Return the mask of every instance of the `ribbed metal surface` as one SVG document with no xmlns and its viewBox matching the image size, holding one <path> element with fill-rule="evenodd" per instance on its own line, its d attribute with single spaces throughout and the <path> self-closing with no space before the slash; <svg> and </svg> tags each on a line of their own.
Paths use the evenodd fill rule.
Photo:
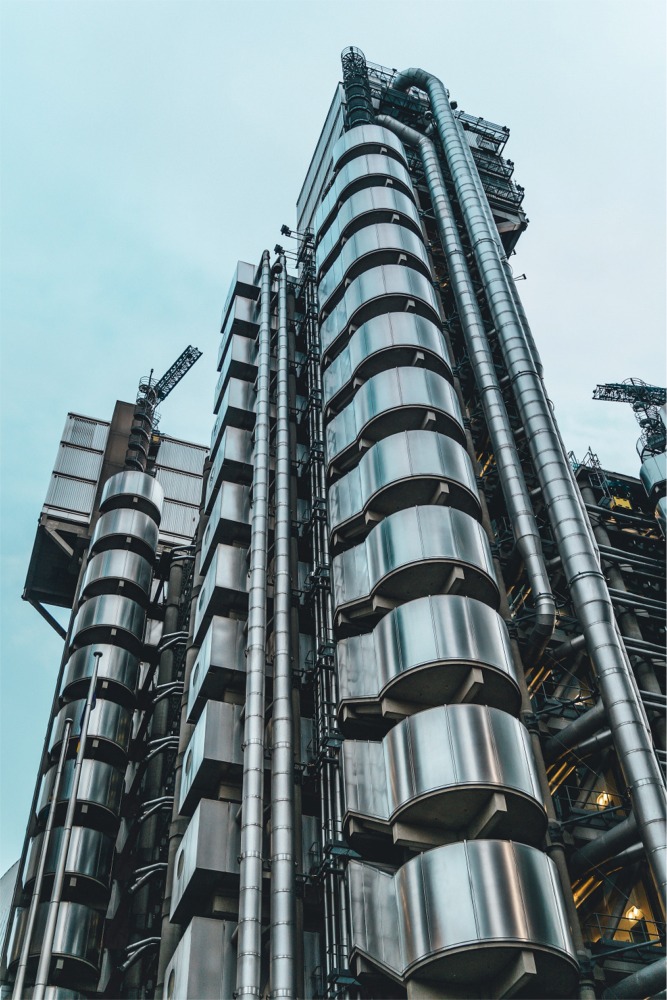
<svg viewBox="0 0 667 1000">
<path fill-rule="evenodd" d="M 74 512 L 88 516 L 92 513 L 96 490 L 96 484 L 86 481 L 53 473 L 45 500 L 45 507 Z"/>
<path fill-rule="evenodd" d="M 481 512 L 474 471 L 468 454 L 459 443 L 443 435 L 427 431 L 412 430 L 384 438 L 364 453 L 358 465 L 331 486 L 328 496 L 329 526 L 334 542 L 349 544 L 350 540 L 364 537 L 376 521 L 403 508 L 436 502 L 453 506 L 480 520 Z"/>
<path fill-rule="evenodd" d="M 199 515 L 199 507 L 174 502 L 166 500 L 163 509 L 163 517 L 160 528 L 161 536 L 175 536 L 185 542 L 189 542 L 193 539 Z"/>
<path fill-rule="evenodd" d="M 117 595 L 104 595 L 87 600 L 79 609 L 72 628 L 72 647 L 77 648 L 94 643 L 108 642 L 113 636 L 113 642 L 135 653 L 139 651 L 144 629 L 144 613 L 142 607 L 131 599 Z"/>
<path fill-rule="evenodd" d="M 188 694 L 188 722 L 195 722 L 199 716 L 207 698 L 222 699 L 228 686 L 237 690 L 245 687 L 245 645 L 244 622 L 237 620 L 214 616 L 203 639 L 191 673 Z"/>
<path fill-rule="evenodd" d="M 167 469 L 156 469 L 156 479 L 163 487 L 166 500 L 198 506 L 201 500 L 202 484 L 202 477 L 177 472 Z"/>
<path fill-rule="evenodd" d="M 126 470 L 111 477 L 104 485 L 100 505 L 101 512 L 122 508 L 134 509 L 148 514 L 159 525 L 164 496 L 164 492 L 158 482 L 153 478 L 142 472 L 131 470 Z"/>
<path fill-rule="evenodd" d="M 389 612 L 370 633 L 345 639 L 337 646 L 341 707 L 351 710 L 356 706 L 363 713 L 379 713 L 381 699 L 390 698 L 392 713 L 407 715 L 421 708 L 459 700 L 456 694 L 465 692 L 471 669 L 480 671 L 482 684 L 477 686 L 477 696 L 483 703 L 518 713 L 520 701 L 517 676 L 506 626 L 498 613 L 479 601 L 457 595 L 433 596 L 412 600 Z"/>
<path fill-rule="evenodd" d="M 88 729 L 88 746 L 92 756 L 98 757 L 104 752 L 104 744 L 111 744 L 105 750 L 121 760 L 128 753 L 132 729 L 132 709 L 102 698 L 97 698 L 91 714 Z M 58 752 L 63 736 L 65 723 L 68 718 L 72 720 L 72 739 L 76 740 L 80 732 L 80 724 L 86 702 L 84 698 L 64 705 L 54 719 L 49 744 L 49 751 L 53 756 Z"/>
<path fill-rule="evenodd" d="M 198 446 L 165 436 L 162 436 L 155 469 L 168 468 L 201 476 L 203 472 L 204 463 L 208 450 L 204 447 Z"/>
<path fill-rule="evenodd" d="M 111 550 L 94 555 L 88 563 L 81 585 L 81 594 L 83 598 L 116 593 L 122 590 L 130 598 L 145 606 L 148 602 L 152 578 L 152 567 L 149 561 L 136 553 L 119 550 Z"/>
<path fill-rule="evenodd" d="M 77 799 L 79 807 L 86 804 L 89 810 L 97 806 L 106 813 L 118 815 L 123 792 L 123 771 L 105 762 L 88 759 L 82 761 L 80 782 Z M 37 809 L 38 815 L 48 806 L 54 782 L 56 768 L 54 765 L 43 778 Z M 58 803 L 68 801 L 73 778 L 74 759 L 68 759 L 65 764 L 62 781 L 58 794 Z"/>
<path fill-rule="evenodd" d="M 326 454 L 330 473 L 334 471 L 342 472 L 358 463 L 363 450 L 375 442 L 401 431 L 427 427 L 450 436 L 461 444 L 465 442 L 462 416 L 456 394 L 450 383 L 434 372 L 420 369 L 400 368 L 379 373 L 363 384 L 349 404 L 326 425 Z"/>
<path fill-rule="evenodd" d="M 104 691 L 108 689 L 113 698 L 130 704 L 134 703 L 136 686 L 139 668 L 139 658 L 127 650 L 114 645 L 102 644 L 92 647 L 86 646 L 73 653 L 66 666 L 60 695 L 69 701 L 86 696 L 92 674 L 95 650 L 102 653 L 98 669 L 98 682 Z"/>
<path fill-rule="evenodd" d="M 68 414 L 61 441 L 82 447 L 103 451 L 106 445 L 110 426 L 108 422 L 91 419 L 74 414 Z"/>
<path fill-rule="evenodd" d="M 238 886 L 239 867 L 240 831 L 236 818 L 239 803 L 201 799 L 189 823 L 177 853 L 172 891 L 170 916 L 172 920 L 183 921 L 192 911 L 197 899 L 204 894 L 208 896 L 212 890 Z M 211 837 L 210 830 L 216 830 L 216 837 Z"/>
<path fill-rule="evenodd" d="M 386 825 L 386 836 L 393 836 L 394 842 L 426 847 L 438 843 L 447 843 L 453 834 L 462 837 L 492 836 L 538 845 L 544 834 L 547 820 L 527 730 L 517 719 L 498 709 L 475 705 L 452 705 L 422 711 L 396 725 L 380 743 L 346 740 L 341 748 L 347 821 L 352 822 L 351 833 L 363 832 L 368 819 L 371 832 L 380 824 Z"/>
<path fill-rule="evenodd" d="M 102 465 L 103 452 L 73 447 L 65 443 L 61 443 L 54 467 L 55 472 L 97 482 Z"/>
<path fill-rule="evenodd" d="M 66 877 L 82 880 L 88 891 L 108 887 L 111 875 L 111 867 L 114 849 L 114 838 L 100 831 L 82 826 L 75 826 L 72 830 L 67 854 Z M 58 854 L 62 841 L 63 827 L 55 827 L 52 832 L 46 854 L 45 877 L 53 876 L 56 868 Z M 39 832 L 31 844 L 26 870 L 25 881 L 26 887 L 33 881 L 36 875 L 44 834 Z"/>
<path fill-rule="evenodd" d="M 371 187 L 391 186 L 413 198 L 412 185 L 408 169 L 399 161 L 386 155 L 375 153 L 360 153 L 342 167 L 336 176 L 331 188 L 318 207 L 314 219 L 314 229 L 321 238 L 332 221 L 334 213 L 338 211 L 342 202 L 358 191 Z"/>
<path fill-rule="evenodd" d="M 131 509 L 116 509 L 103 514 L 98 520 L 90 542 L 90 553 L 93 554 L 110 549 L 130 549 L 150 559 L 157 548 L 158 536 L 158 527 L 154 519 L 147 514 Z"/>
<path fill-rule="evenodd" d="M 242 743 L 243 733 L 242 707 L 219 701 L 208 700 L 191 736 L 184 757 L 180 794 L 179 811 L 181 815 L 191 815 L 202 797 L 214 798 L 222 780 L 238 780 L 242 773 L 243 761 Z"/>
<path fill-rule="evenodd" d="M 474 987 L 490 990 L 520 951 L 530 950 L 535 963 L 535 974 L 530 983 L 531 996 L 550 998 L 571 996 L 577 977 L 577 966 L 553 863 L 545 854 L 527 845 L 484 839 L 440 847 L 412 859 L 394 875 L 355 861 L 350 862 L 348 873 L 351 903 L 353 949 L 378 967 L 404 981 L 418 974 L 447 989 Z"/>
<path fill-rule="evenodd" d="M 216 546 L 221 542 L 249 544 L 250 531 L 250 488 L 237 483 L 222 482 L 202 540 L 201 559 L 201 572 L 206 572 Z"/>
<path fill-rule="evenodd" d="M 349 159 L 365 153 L 385 153 L 399 160 L 407 165 L 405 151 L 402 144 L 392 132 L 372 124 L 364 124 L 356 127 L 347 132 L 337 140 L 332 151 L 332 157 L 334 172 L 339 168 Z"/>
</svg>

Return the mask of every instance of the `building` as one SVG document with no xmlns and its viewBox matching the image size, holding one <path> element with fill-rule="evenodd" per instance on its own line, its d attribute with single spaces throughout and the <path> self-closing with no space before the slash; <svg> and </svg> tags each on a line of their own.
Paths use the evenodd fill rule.
<svg viewBox="0 0 667 1000">
<path fill-rule="evenodd" d="M 602 470 L 593 455 L 570 462 L 546 396 L 539 356 L 507 260 L 527 223 L 511 162 L 503 157 L 508 129 L 460 112 L 438 79 L 418 68 L 395 74 L 352 48 L 343 52 L 343 72 L 299 198 L 296 228 L 282 227 L 283 247 L 237 267 L 223 311 L 210 449 L 159 438 L 144 386 L 136 404 L 119 404 L 110 426 L 93 420 L 63 444 L 83 453 L 64 456 L 56 472 L 76 481 L 55 486 L 41 518 L 25 596 L 73 608 L 17 891 L 6 975 L 15 995 L 42 997 L 448 997 L 652 997 L 664 988 L 664 549 L 656 513 L 665 509 L 664 451 L 637 481 Z M 166 528 L 168 502 L 191 508 L 174 515 Z M 54 504 L 54 495 L 87 499 Z"/>
</svg>

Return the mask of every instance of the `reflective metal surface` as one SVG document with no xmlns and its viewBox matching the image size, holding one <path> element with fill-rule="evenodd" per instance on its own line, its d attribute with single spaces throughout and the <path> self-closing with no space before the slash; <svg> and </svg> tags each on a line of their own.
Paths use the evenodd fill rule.
<svg viewBox="0 0 667 1000">
<path fill-rule="evenodd" d="M 497 996 L 494 986 L 520 950 L 530 950 L 535 966 L 530 995 L 548 998 L 570 997 L 579 973 L 559 891 L 555 866 L 547 856 L 531 846 L 495 840 L 480 840 L 439 847 L 410 860 L 394 876 L 362 862 L 351 861 L 348 868 L 353 950 L 401 981 L 421 976 L 446 988 L 476 986 L 486 996 Z"/>
<path fill-rule="evenodd" d="M 66 864 L 66 880 L 74 878 L 78 887 L 78 892 L 94 892 L 109 885 L 114 847 L 114 839 L 103 832 L 87 827 L 76 826 L 72 829 Z M 63 827 L 54 827 L 50 838 L 46 856 L 45 877 L 52 877 L 56 869 L 57 854 L 62 841 Z M 44 834 L 39 832 L 32 841 L 26 869 L 25 882 L 26 889 L 35 878 Z"/>
<path fill-rule="evenodd" d="M 211 436 L 211 452 L 215 449 L 223 432 L 226 427 L 235 427 L 243 429 L 250 429 L 254 426 L 256 413 L 256 400 L 253 386 L 248 382 L 235 378 L 230 378 L 220 401 L 218 415 Z"/>
<path fill-rule="evenodd" d="M 90 543 L 90 554 L 110 549 L 130 549 L 150 559 L 155 552 L 158 542 L 158 527 L 154 519 L 147 514 L 134 509 L 115 509 L 102 515 L 97 522 Z"/>
<path fill-rule="evenodd" d="M 338 623 L 348 623 L 360 616 L 377 616 L 395 605 L 417 597 L 446 593 L 461 593 L 481 600 L 495 608 L 499 600 L 491 553 L 487 537 L 481 525 L 468 515 L 455 509 L 432 506 L 423 506 L 393 513 L 371 530 L 365 541 L 332 559 L 332 595 Z"/>
<path fill-rule="evenodd" d="M 667 452 L 662 454 L 647 457 L 642 463 L 640 470 L 640 478 L 648 495 L 658 497 L 665 493 L 665 482 L 667 479 Z"/>
<path fill-rule="evenodd" d="M 88 988 L 94 988 L 99 973 L 101 944 L 104 921 L 103 914 L 86 905 L 72 902 L 62 902 L 60 906 L 53 945 L 53 960 L 62 959 L 65 965 L 77 979 L 84 977 Z M 30 958 L 39 957 L 47 917 L 48 901 L 38 905 L 35 928 L 30 947 Z M 23 924 L 27 916 L 27 910 L 19 910 L 17 923 L 14 934 L 10 964 L 14 964 L 18 960 L 17 943 L 22 939 Z M 58 989 L 50 986 L 51 990 Z"/>
<path fill-rule="evenodd" d="M 144 512 L 150 516 L 159 524 L 164 499 L 164 495 L 161 485 L 152 477 L 139 471 L 127 470 L 112 476 L 106 483 L 103 489 L 100 505 L 100 511 L 105 512 L 120 507 L 125 507 Z"/>
<path fill-rule="evenodd" d="M 82 646 L 94 643 L 105 643 L 113 638 L 114 643 L 136 653 L 140 651 L 144 628 L 144 613 L 142 607 L 133 600 L 119 595 L 103 595 L 89 599 L 78 610 L 72 630 L 72 648 L 77 649 Z"/>
<path fill-rule="evenodd" d="M 236 483 L 223 481 L 217 494 L 202 541 L 201 558 L 201 572 L 206 572 L 216 546 L 222 542 L 248 545 L 250 538 L 250 487 Z"/>
<path fill-rule="evenodd" d="M 388 717 L 405 717 L 424 707 L 459 701 L 461 696 L 517 714 L 520 704 L 518 681 L 506 626 L 498 613 L 479 601 L 456 595 L 426 597 L 410 601 L 389 612 L 370 633 L 345 639 L 337 645 L 341 712 L 353 719 L 380 713 L 383 700 Z M 472 669 L 480 672 L 473 687 L 468 683 Z"/>
<path fill-rule="evenodd" d="M 355 833 L 363 833 L 369 819 L 371 832 L 380 822 L 396 843 L 423 848 L 457 838 L 498 837 L 538 845 L 544 835 L 547 820 L 528 732 L 518 720 L 499 709 L 478 705 L 449 705 L 420 712 L 397 724 L 380 743 L 345 740 L 341 748 L 344 782 L 346 820 L 355 845 Z"/>
<path fill-rule="evenodd" d="M 402 508 L 435 502 L 462 510 L 480 520 L 481 512 L 474 471 L 466 450 L 457 442 L 440 434 L 428 431 L 412 430 L 384 438 L 363 454 L 359 464 L 331 486 L 328 495 L 329 525 L 334 545 L 347 544 L 366 535 L 376 521 Z"/>
<path fill-rule="evenodd" d="M 183 935 L 165 972 L 164 1000 L 217 1000 L 234 996 L 236 979 L 236 921 L 230 921 L 194 916 L 188 924 Z"/>
<path fill-rule="evenodd" d="M 212 891 L 238 886 L 239 870 L 240 828 L 236 820 L 240 803 L 207 799 L 201 799 L 189 823 L 177 853 L 172 890 L 170 919 L 181 922 L 198 909 L 197 900 L 210 897 Z M 211 830 L 216 830 L 216 835 L 212 838 Z"/>
<path fill-rule="evenodd" d="M 350 339 L 345 349 L 323 373 L 323 397 L 327 415 L 340 410 L 350 399 L 360 384 L 382 371 L 392 368 L 415 366 L 431 369 L 451 381 L 451 362 L 445 340 L 439 326 L 427 318 L 413 314 L 387 312 L 361 325 Z"/>
<path fill-rule="evenodd" d="M 205 512 L 209 513 L 222 480 L 244 483 L 250 483 L 252 479 L 252 435 L 250 431 L 229 427 L 224 432 L 212 454 L 212 463 L 207 484 L 205 500 Z"/>
<path fill-rule="evenodd" d="M 246 671 L 244 622 L 229 618 L 214 616 L 203 639 L 190 676 L 188 699 L 187 717 L 189 722 L 196 722 L 201 712 L 207 698 L 222 700 L 227 689 L 241 690 L 245 688 Z"/>
<path fill-rule="evenodd" d="M 357 191 L 371 187 L 394 187 L 412 197 L 412 183 L 407 168 L 398 160 L 380 153 L 360 153 L 342 166 L 337 173 L 332 186 L 323 199 L 315 213 L 313 227 L 319 238 L 323 236 L 332 221 L 332 216 L 339 210 L 341 203 Z"/>
<path fill-rule="evenodd" d="M 194 620 L 195 645 L 203 635 L 203 629 L 207 627 L 212 616 L 246 609 L 248 604 L 248 552 L 244 549 L 229 545 L 221 544 L 216 548 L 201 588 Z"/>
<path fill-rule="evenodd" d="M 209 700 L 204 707 L 185 752 L 181 782 L 179 809 L 181 815 L 191 814 L 202 797 L 215 797 L 221 780 L 238 780 L 242 772 L 243 756 L 241 747 L 243 734 L 242 706 Z"/>
<path fill-rule="evenodd" d="M 327 424 L 326 431 L 326 455 L 330 471 L 343 471 L 357 463 L 363 450 L 375 442 L 399 431 L 425 428 L 442 432 L 461 444 L 465 442 L 461 412 L 456 394 L 452 386 L 438 374 L 427 370 L 408 368 L 400 368 L 381 372 L 364 383 L 350 403 Z"/>
<path fill-rule="evenodd" d="M 144 606 L 148 604 L 152 579 L 152 567 L 149 561 L 136 553 L 120 550 L 111 550 L 94 555 L 88 563 L 81 586 L 81 597 L 88 598 L 103 595 L 122 594 Z"/>
<path fill-rule="evenodd" d="M 105 812 L 118 815 L 123 792 L 123 771 L 103 761 L 85 759 L 82 764 L 78 796 L 78 811 L 85 805 L 89 809 L 98 807 Z M 37 809 L 38 815 L 48 806 L 55 776 L 55 764 L 43 777 Z M 66 761 L 58 796 L 58 802 L 63 803 L 69 800 L 75 760 L 71 758 Z"/>
<path fill-rule="evenodd" d="M 233 335 L 225 346 L 218 368 L 220 373 L 214 393 L 214 405 L 213 412 L 217 414 L 219 409 L 222 396 L 230 379 L 234 378 L 254 383 L 257 373 L 257 351 L 255 342 L 251 339 L 238 335 Z"/>
<path fill-rule="evenodd" d="M 373 124 L 359 125 L 345 133 L 338 139 L 333 148 L 332 155 L 333 166 L 334 170 L 339 169 L 348 159 L 356 156 L 361 152 L 379 152 L 391 155 L 407 164 L 406 154 L 402 144 L 392 132 Z"/>
<path fill-rule="evenodd" d="M 135 691 L 139 667 L 138 657 L 127 650 L 117 646 L 101 644 L 93 647 L 86 646 L 73 653 L 66 666 L 61 692 L 61 696 L 69 702 L 86 696 L 93 668 L 95 650 L 102 652 L 98 670 L 98 687 L 104 691 L 108 690 L 111 697 L 126 704 L 133 705 L 135 700 Z"/>
<path fill-rule="evenodd" d="M 318 299 L 321 317 L 329 313 L 342 296 L 348 283 L 361 273 L 374 266 L 385 264 L 398 264 L 411 267 L 430 279 L 430 271 L 426 249 L 422 239 L 410 230 L 394 224 L 386 223 L 367 226 L 360 230 L 346 241 L 340 253 L 321 280 L 318 289 Z"/>
<path fill-rule="evenodd" d="M 405 226 L 421 237 L 422 232 L 419 214 L 413 200 L 401 192 L 386 188 L 369 188 L 352 195 L 342 206 L 334 221 L 321 240 L 317 248 L 315 257 L 317 274 L 319 279 L 333 262 L 341 247 L 341 240 L 346 239 L 365 226 L 377 223 L 393 223 Z"/>
<path fill-rule="evenodd" d="M 375 316 L 392 311 L 408 311 L 425 316 L 436 323 L 440 323 L 440 312 L 431 281 L 417 271 L 399 264 L 387 264 L 374 267 L 352 279 L 342 298 L 325 319 L 320 328 L 323 362 L 327 363 L 343 349 L 345 342 L 354 331 L 351 327 L 357 327 Z"/>
<path fill-rule="evenodd" d="M 129 748 L 131 738 L 133 710 L 120 704 L 98 697 L 90 717 L 88 729 L 88 747 L 92 757 L 115 760 L 121 763 Z M 66 719 L 71 719 L 73 724 L 71 738 L 77 740 L 80 730 L 80 723 L 86 703 L 84 699 L 63 706 L 54 720 L 49 745 L 49 752 L 53 755 L 57 753 L 62 740 Z"/>
</svg>

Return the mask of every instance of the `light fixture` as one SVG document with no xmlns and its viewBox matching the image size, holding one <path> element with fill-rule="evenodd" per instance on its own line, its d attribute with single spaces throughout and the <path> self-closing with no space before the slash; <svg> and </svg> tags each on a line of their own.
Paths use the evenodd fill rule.
<svg viewBox="0 0 667 1000">
<path fill-rule="evenodd" d="M 604 790 L 597 796 L 596 803 L 600 808 L 604 808 L 608 807 L 611 803 L 611 797 L 608 791 Z"/>
<path fill-rule="evenodd" d="M 644 916 L 643 912 L 640 908 L 633 904 L 627 911 L 625 915 L 628 920 L 635 922 L 641 920 Z"/>
</svg>

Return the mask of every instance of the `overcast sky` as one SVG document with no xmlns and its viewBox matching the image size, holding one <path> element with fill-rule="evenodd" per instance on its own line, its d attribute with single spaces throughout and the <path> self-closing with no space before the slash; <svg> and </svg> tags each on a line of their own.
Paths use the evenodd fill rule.
<svg viewBox="0 0 667 1000">
<path fill-rule="evenodd" d="M 528 279 L 519 286 L 544 363 L 546 380 L 567 446 L 581 458 L 591 444 L 605 466 L 636 475 L 636 427 L 630 407 L 590 401 L 595 384 L 634 376 L 665 385 L 665 20 L 663 0 L 473 0 L 317 2 L 109 0 L 29 2 L 4 1 L 2 8 L 2 418 L 2 737 L 0 873 L 19 855 L 62 644 L 36 612 L 20 600 L 35 529 L 68 410 L 108 420 L 116 398 L 133 399 L 139 378 L 154 368 L 159 376 L 190 342 L 205 354 L 162 408 L 162 431 L 204 443 L 209 439 L 220 311 L 237 258 L 255 261 L 280 239 L 280 225 L 295 223 L 295 201 L 340 73 L 340 50 L 351 43 L 362 48 L 369 60 L 399 69 L 418 64 L 441 77 L 462 109 L 511 128 L 506 155 L 514 160 L 530 223 L 512 263 Z"/>
</svg>

